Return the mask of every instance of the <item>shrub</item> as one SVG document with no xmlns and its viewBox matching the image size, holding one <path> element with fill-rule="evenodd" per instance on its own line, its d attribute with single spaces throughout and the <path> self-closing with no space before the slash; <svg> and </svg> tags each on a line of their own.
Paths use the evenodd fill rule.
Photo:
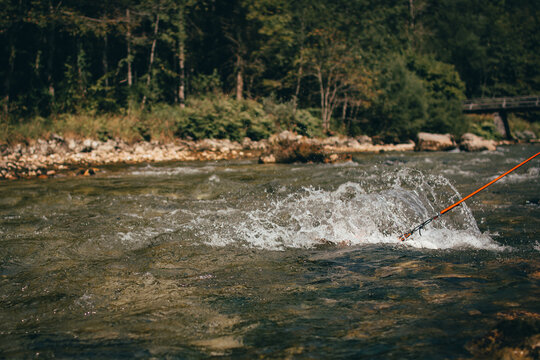
<svg viewBox="0 0 540 360">
<path fill-rule="evenodd" d="M 187 107 L 183 110 L 176 122 L 176 128 L 175 135 L 182 138 L 202 139 L 207 138 L 225 139 L 226 138 L 238 141 L 247 136 L 254 140 L 258 140 L 269 137 L 275 130 L 274 124 L 264 111 L 262 105 L 252 100 L 247 100 L 237 101 L 224 96 L 215 96 L 189 100 Z"/>
<path fill-rule="evenodd" d="M 320 118 L 315 116 L 307 109 L 295 109 L 295 108 L 292 102 L 278 103 L 272 98 L 265 98 L 262 102 L 264 110 L 273 120 L 277 129 L 280 130 L 288 130 L 296 132 L 301 135 L 312 137 L 322 137 L 324 133 L 322 126 L 322 122 Z"/>
<path fill-rule="evenodd" d="M 493 120 L 493 116 L 487 114 L 483 115 L 477 114 L 470 114 L 465 117 L 468 123 L 468 132 L 470 132 L 486 139 L 500 140 L 502 137 L 497 131 L 496 127 Z"/>
</svg>

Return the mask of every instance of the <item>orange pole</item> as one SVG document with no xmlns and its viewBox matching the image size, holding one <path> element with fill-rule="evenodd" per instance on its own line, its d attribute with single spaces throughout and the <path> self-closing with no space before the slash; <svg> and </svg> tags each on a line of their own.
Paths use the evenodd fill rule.
<svg viewBox="0 0 540 360">
<path fill-rule="evenodd" d="M 539 152 L 515 166 L 498 177 L 468 195 L 457 202 L 453 204 L 446 208 L 436 215 L 414 228 L 410 231 L 405 233 L 399 237 L 399 240 L 404 241 L 409 237 L 416 231 L 420 231 L 428 224 L 432 221 L 436 219 L 443 214 L 451 210 L 460 204 L 478 193 L 491 185 L 507 175 L 520 167 L 536 157 L 540 154 Z"/>
<path fill-rule="evenodd" d="M 460 204 L 478 193 L 491 185 L 502 178 L 515 170 L 536 157 L 536 156 L 540 155 L 540 152 L 536 154 L 525 160 L 511 169 L 507 171 L 495 179 L 486 184 L 465 197 L 452 205 L 443 210 L 439 213 L 441 215 L 449 211 Z"/>
</svg>

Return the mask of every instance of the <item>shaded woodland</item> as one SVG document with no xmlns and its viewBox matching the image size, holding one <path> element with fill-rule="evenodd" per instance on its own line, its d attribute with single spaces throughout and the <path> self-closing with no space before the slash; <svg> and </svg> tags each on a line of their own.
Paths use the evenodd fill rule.
<svg viewBox="0 0 540 360">
<path fill-rule="evenodd" d="M 262 138 L 279 129 L 288 129 L 315 136 L 336 132 L 352 135 L 365 134 L 390 142 L 410 139 L 419 131 L 462 133 L 470 126 L 460 111 L 460 102 L 466 98 L 537 94 L 540 89 L 540 2 L 533 0 L 498 1 L 484 0 L 336 0 L 332 1 L 236 0 L 114 0 L 101 2 L 84 0 L 0 0 L 0 59 L 1 131 L 7 132 L 14 127 L 48 127 L 61 132 L 68 114 L 72 123 L 101 117 L 101 135 L 110 137 L 109 118 L 130 116 L 134 118 L 129 127 L 143 138 L 156 137 L 155 123 L 162 124 L 172 136 L 195 138 Z M 537 123 L 537 116 L 522 114 L 528 122 Z"/>
</svg>

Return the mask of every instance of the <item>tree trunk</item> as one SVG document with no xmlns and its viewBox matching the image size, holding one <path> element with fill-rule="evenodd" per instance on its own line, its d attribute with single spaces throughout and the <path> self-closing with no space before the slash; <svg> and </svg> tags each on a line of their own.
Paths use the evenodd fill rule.
<svg viewBox="0 0 540 360">
<path fill-rule="evenodd" d="M 508 120 L 508 114 L 506 111 L 502 111 L 498 113 L 501 118 L 503 122 L 507 140 L 513 140 Z"/>
<path fill-rule="evenodd" d="M 130 10 L 126 9 L 127 32 L 126 36 L 127 50 L 127 79 L 128 87 L 131 87 L 133 83 L 132 72 L 131 46 L 131 31 L 130 14 Z"/>
<path fill-rule="evenodd" d="M 8 62 L 8 66 L 7 73 L 4 80 L 4 90 L 5 94 L 4 99 L 4 112 L 7 117 L 9 110 L 10 95 L 11 89 L 11 85 L 12 75 L 14 71 L 16 50 L 13 42 L 13 37 L 10 33 L 9 40 L 9 47 Z"/>
<path fill-rule="evenodd" d="M 104 47 L 102 57 L 102 61 L 103 71 L 105 78 L 105 85 L 108 89 L 109 86 L 108 71 L 108 59 L 107 55 L 108 45 L 108 36 L 109 35 L 105 34 L 104 39 Z"/>
<path fill-rule="evenodd" d="M 409 0 L 410 19 L 410 25 L 411 29 L 414 29 L 415 23 L 414 3 L 414 0 Z"/>
<path fill-rule="evenodd" d="M 49 51 L 47 61 L 47 81 L 48 91 L 51 98 L 51 104 L 54 104 L 55 91 L 53 79 L 53 67 L 54 63 L 55 43 L 55 28 L 52 24 L 48 33 L 48 43 Z"/>
<path fill-rule="evenodd" d="M 150 87 L 151 81 L 151 73 L 153 62 L 154 62 L 156 45 L 157 41 L 157 37 L 159 26 L 159 14 L 156 15 L 156 20 L 154 28 L 154 34 L 151 48 L 150 55 L 148 70 L 146 85 L 147 87 L 147 91 L 148 93 Z M 141 108 L 145 108 L 144 107 L 147 97 L 147 95 L 145 94 L 142 101 Z"/>
<path fill-rule="evenodd" d="M 349 132 L 350 128 L 349 129 L 349 124 L 346 117 L 347 113 L 348 104 L 348 100 L 347 96 L 346 96 L 343 102 L 342 109 L 342 121 L 343 125 L 346 130 L 347 134 Z"/>
<path fill-rule="evenodd" d="M 321 117 L 323 128 L 323 129 L 326 133 L 328 130 L 327 107 L 326 105 L 327 101 L 327 98 L 323 80 L 322 73 L 320 68 L 318 68 L 317 71 L 317 77 L 319 84 L 319 88 L 321 99 Z"/>
<path fill-rule="evenodd" d="M 178 27 L 178 55 L 179 77 L 179 84 L 177 97 L 181 108 L 185 108 L 185 43 L 186 39 L 185 26 L 185 5 L 180 5 L 178 14 L 179 18 Z"/>
<path fill-rule="evenodd" d="M 83 94 L 83 98 L 84 96 L 84 83 L 82 69 L 82 63 L 81 59 L 82 59 L 81 53 L 82 51 L 82 47 L 80 41 L 78 41 L 77 62 L 76 60 L 77 70 L 77 82 L 78 86 L 79 94 Z"/>
<path fill-rule="evenodd" d="M 179 52 L 179 84 L 178 95 L 180 106 L 181 108 L 185 108 L 185 52 L 183 40 L 180 41 Z"/>
<path fill-rule="evenodd" d="M 303 75 L 303 68 L 302 64 L 300 64 L 297 77 L 297 80 L 295 92 L 293 99 L 293 113 L 296 113 L 297 108 L 298 104 L 298 99 L 300 91 L 302 75 Z"/>
<path fill-rule="evenodd" d="M 236 99 L 238 100 L 242 100 L 243 98 L 243 67 L 242 60 L 240 56 L 241 55 L 237 55 L 237 66 L 236 87 Z"/>
</svg>

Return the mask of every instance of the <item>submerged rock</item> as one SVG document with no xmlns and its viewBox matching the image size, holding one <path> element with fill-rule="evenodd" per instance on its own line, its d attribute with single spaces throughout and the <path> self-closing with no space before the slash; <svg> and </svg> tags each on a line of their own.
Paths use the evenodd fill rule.
<svg viewBox="0 0 540 360">
<path fill-rule="evenodd" d="M 466 347 L 468 351 L 472 354 L 474 358 L 497 359 L 536 359 L 540 358 L 540 314 L 517 310 L 507 313 L 499 313 L 498 317 L 502 319 L 494 328 L 481 338 L 471 342 Z"/>
<path fill-rule="evenodd" d="M 460 149 L 471 152 L 488 150 L 489 151 L 496 151 L 496 142 L 493 140 L 487 140 L 471 133 L 465 133 L 461 138 L 460 145 Z"/>
<path fill-rule="evenodd" d="M 437 134 L 421 132 L 417 134 L 418 140 L 415 147 L 415 151 L 446 151 L 454 149 L 457 146 L 452 135 L 448 134 Z"/>
</svg>

